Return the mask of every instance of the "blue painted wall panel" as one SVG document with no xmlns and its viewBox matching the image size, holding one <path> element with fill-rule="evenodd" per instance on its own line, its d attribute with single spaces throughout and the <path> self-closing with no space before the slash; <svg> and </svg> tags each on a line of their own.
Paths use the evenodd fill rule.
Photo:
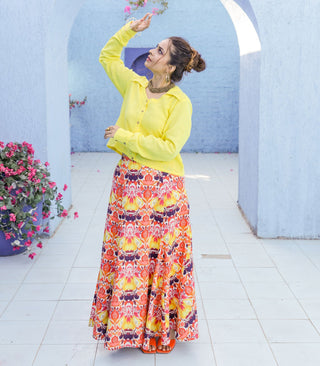
<svg viewBox="0 0 320 366">
<path fill-rule="evenodd" d="M 185 76 L 180 85 L 190 98 L 193 104 L 193 124 L 191 136 L 183 151 L 220 152 L 238 152 L 238 115 L 239 83 L 239 52 L 236 35 L 233 25 L 227 12 L 219 1 L 203 2 L 203 7 L 197 2 L 186 2 L 182 0 L 171 1 L 168 11 L 164 15 L 154 16 L 150 28 L 129 42 L 128 47 L 153 47 L 163 39 L 173 35 L 181 36 L 190 41 L 191 45 L 201 53 L 207 62 L 207 70 L 201 73 L 194 72 Z M 96 0 L 85 2 L 76 19 L 71 32 L 68 51 L 69 65 L 69 87 L 72 97 L 80 99 L 87 95 L 88 101 L 84 107 L 72 110 L 71 121 L 71 146 L 74 151 L 107 151 L 106 142 L 103 138 L 105 127 L 115 122 L 119 113 L 122 99 L 108 78 L 98 60 L 100 51 L 109 38 L 125 23 L 122 16 L 124 3 Z M 139 18 L 143 11 L 134 15 Z"/>
</svg>

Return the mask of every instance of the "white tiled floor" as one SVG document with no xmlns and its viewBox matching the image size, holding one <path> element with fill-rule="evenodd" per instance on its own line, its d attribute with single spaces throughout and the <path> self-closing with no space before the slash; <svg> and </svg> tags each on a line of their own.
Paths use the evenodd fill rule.
<svg viewBox="0 0 320 366">
<path fill-rule="evenodd" d="M 119 158 L 117 154 L 84 153 L 72 155 L 73 206 L 69 218 L 65 219 L 53 237 L 44 241 L 44 247 L 32 261 L 24 255 L 0 258 L 0 366 L 7 366 L 83 366 L 117 365 L 146 366 L 185 366 L 199 364 L 203 366 L 320 366 L 320 240 L 264 240 L 254 237 L 237 207 L 238 169 L 238 154 L 183 154 L 186 171 L 186 182 L 191 208 L 194 260 L 195 265 L 200 337 L 197 342 L 178 343 L 171 354 L 144 355 L 139 349 L 105 350 L 102 343 L 92 339 L 92 328 L 88 327 L 88 320 L 100 262 L 101 246 L 106 210 L 114 168 Z M 73 211 L 79 211 L 79 219 L 73 220 Z M 222 255 L 217 258 L 209 257 L 215 254 Z"/>
</svg>

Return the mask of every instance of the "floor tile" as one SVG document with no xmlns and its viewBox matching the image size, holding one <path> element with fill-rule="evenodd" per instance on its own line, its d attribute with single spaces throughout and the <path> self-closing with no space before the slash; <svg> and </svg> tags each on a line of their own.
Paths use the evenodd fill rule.
<svg viewBox="0 0 320 366">
<path fill-rule="evenodd" d="M 73 345 L 41 345 L 41 346 L 33 366 L 65 366 L 63 365 L 72 366 L 90 366 L 94 365 L 94 361 L 96 352 L 97 344 L 75 344 Z"/>
<path fill-rule="evenodd" d="M 304 309 L 310 318 L 316 319 L 320 319 L 320 299 L 299 299 L 301 305 Z"/>
<path fill-rule="evenodd" d="M 236 282 L 200 282 L 199 284 L 201 293 L 203 299 L 247 299 L 247 295 L 240 281 Z"/>
<path fill-rule="evenodd" d="M 320 336 L 312 324 L 309 320 L 287 320 L 279 319 L 275 320 L 271 319 L 262 319 L 260 321 L 265 333 L 267 337 L 270 342 L 283 342 L 290 343 L 295 342 L 314 343 L 312 342 L 320 343 Z"/>
<path fill-rule="evenodd" d="M 267 343 L 246 343 L 241 343 L 214 344 L 214 350 L 217 360 L 217 366 L 222 366 L 278 366 L 272 353 Z"/>
<path fill-rule="evenodd" d="M 40 344 L 45 333 L 48 325 L 49 320 L 42 321 L 36 320 L 30 321 L 26 321 L 18 320 L 10 321 L 0 320 L 0 345 L 11 345 L 15 344 L 24 345 L 38 345 Z"/>
<path fill-rule="evenodd" d="M 95 267 L 89 268 L 77 267 L 79 268 L 72 268 L 68 281 L 68 283 L 88 283 L 96 282 L 98 277 L 99 270 L 100 269 Z"/>
<path fill-rule="evenodd" d="M 256 312 L 259 319 L 306 319 L 308 318 L 306 314 L 301 306 L 296 299 L 284 299 L 280 298 L 276 299 L 251 299 L 252 305 Z"/>
<path fill-rule="evenodd" d="M 19 320 L 23 321 L 28 320 L 49 320 L 53 314 L 56 306 L 58 302 L 56 301 L 20 301 L 14 300 L 16 301 L 12 301 L 6 310 L 2 315 L 1 320 L 12 320 L 10 321 Z"/>
<path fill-rule="evenodd" d="M 276 268 L 259 268 L 239 267 L 238 270 L 240 276 L 242 281 L 245 283 L 246 282 L 282 282 L 284 281 L 280 274 L 277 270 Z"/>
<path fill-rule="evenodd" d="M 44 339 L 43 344 L 57 344 L 61 345 L 72 344 L 92 344 L 97 342 L 92 336 L 92 329 L 94 328 L 88 326 L 88 321 L 81 320 L 64 320 L 58 321 L 51 321 L 49 325 L 48 330 Z"/>
<path fill-rule="evenodd" d="M 155 354 L 144 354 L 140 349 L 136 348 L 124 348 L 117 350 L 109 350 L 105 349 L 103 344 L 99 342 L 96 355 L 94 366 L 104 366 L 108 365 L 117 366 L 122 366 L 126 365 L 135 366 L 155 366 Z"/>
<path fill-rule="evenodd" d="M 209 267 L 201 266 L 200 266 L 196 268 L 196 269 L 199 282 L 240 282 L 240 278 L 236 270 L 232 267 L 215 267 L 207 266 Z"/>
<path fill-rule="evenodd" d="M 208 321 L 210 333 L 212 338 L 212 343 L 256 343 L 260 342 L 266 343 L 267 341 L 264 335 L 261 327 L 258 320 L 237 319 L 231 320 L 213 320 L 209 319 Z"/>
<path fill-rule="evenodd" d="M 165 366 L 173 364 L 176 366 L 192 366 L 196 365 L 207 366 L 215 366 L 216 364 L 213 354 L 212 346 L 209 344 L 203 344 L 188 342 L 177 342 L 175 347 L 171 353 L 167 354 L 156 354 L 156 366 Z"/>
<path fill-rule="evenodd" d="M 279 366 L 316 366 L 320 365 L 320 348 L 318 343 L 296 343 L 272 343 L 271 346 L 277 360 Z"/>
<path fill-rule="evenodd" d="M 320 300 L 320 282 L 317 280 L 303 281 L 299 280 L 301 281 L 291 282 L 288 285 L 291 290 L 298 299 L 316 299 Z"/>
<path fill-rule="evenodd" d="M 53 321 L 64 320 L 88 320 L 90 315 L 92 300 L 74 300 L 72 301 L 60 301 L 55 310 L 54 315 L 52 319 Z"/>
<path fill-rule="evenodd" d="M 63 283 L 56 284 L 50 283 L 26 283 L 21 285 L 14 298 L 14 300 L 20 300 L 40 301 L 59 300 L 64 287 Z"/>
<path fill-rule="evenodd" d="M 1 284 L 0 285 L 0 301 L 8 301 L 13 298 L 14 294 L 16 293 L 18 289 L 21 285 L 19 283 L 13 284 L 11 282 L 9 286 L 8 283 L 3 283 Z"/>
<path fill-rule="evenodd" d="M 93 298 L 96 286 L 96 282 L 89 282 L 87 283 L 67 283 L 65 287 L 61 296 L 61 300 L 93 300 Z"/>
<path fill-rule="evenodd" d="M 294 295 L 287 284 L 283 282 L 245 282 L 244 285 L 249 297 L 252 299 L 256 299 L 261 298 L 269 299 L 290 298 L 294 298 Z"/>
<path fill-rule="evenodd" d="M 249 301 L 244 299 L 203 299 L 204 307 L 205 312 L 207 319 L 256 319 L 255 313 Z"/>
<path fill-rule="evenodd" d="M 30 283 L 65 283 L 67 279 L 70 272 L 70 268 L 68 267 L 38 267 L 36 268 L 32 268 L 26 277 L 24 281 L 25 284 Z"/>
<path fill-rule="evenodd" d="M 24 366 L 31 365 L 36 355 L 38 349 L 38 345 L 30 345 L 32 344 L 24 345 L 12 345 L 5 344 L 7 345 L 0 345 L 0 366 Z M 47 363 L 44 364 L 47 365 Z"/>
</svg>

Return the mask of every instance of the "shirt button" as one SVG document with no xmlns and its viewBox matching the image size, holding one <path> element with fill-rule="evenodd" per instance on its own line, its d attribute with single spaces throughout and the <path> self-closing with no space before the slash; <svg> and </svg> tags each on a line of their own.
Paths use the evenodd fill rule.
<svg viewBox="0 0 320 366">
<path fill-rule="evenodd" d="M 137 121 L 137 125 L 138 124 L 141 122 Z"/>
</svg>

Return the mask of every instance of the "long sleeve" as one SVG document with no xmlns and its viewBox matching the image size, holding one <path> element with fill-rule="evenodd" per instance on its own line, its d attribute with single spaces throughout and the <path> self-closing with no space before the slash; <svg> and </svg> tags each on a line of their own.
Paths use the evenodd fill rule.
<svg viewBox="0 0 320 366">
<path fill-rule="evenodd" d="M 123 144 L 132 151 L 149 160 L 165 161 L 169 161 L 175 158 L 180 152 L 190 135 L 191 127 L 192 105 L 188 98 L 184 98 L 183 100 L 178 100 L 168 118 L 162 137 L 157 137 L 150 135 L 145 136 L 142 132 L 132 132 L 119 127 L 114 137 L 114 140 Z"/>
<path fill-rule="evenodd" d="M 99 61 L 104 68 L 107 74 L 122 96 L 124 96 L 126 89 L 130 82 L 137 74 L 129 68 L 125 67 L 123 62 L 120 57 L 122 49 L 126 46 L 128 42 L 136 33 L 130 27 L 131 21 L 122 27 L 116 34 L 111 37 L 102 50 L 99 57 Z"/>
</svg>

